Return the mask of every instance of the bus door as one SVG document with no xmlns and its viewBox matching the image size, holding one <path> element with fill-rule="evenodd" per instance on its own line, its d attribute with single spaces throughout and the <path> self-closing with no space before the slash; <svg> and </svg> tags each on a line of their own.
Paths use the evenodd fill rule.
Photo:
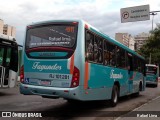
<svg viewBox="0 0 160 120">
<path fill-rule="evenodd" d="M 132 55 L 128 53 L 128 92 L 131 93 L 133 92 L 133 56 Z"/>
<path fill-rule="evenodd" d="M 4 60 L 4 51 L 5 51 L 4 47 L 0 46 L 0 87 L 3 87 L 4 86 L 3 82 L 4 84 L 4 76 L 5 72 L 4 74 L 5 70 L 5 69 L 3 65 L 5 64 L 3 64 Z"/>
<path fill-rule="evenodd" d="M 11 62 L 11 55 L 13 60 L 14 56 L 15 58 L 19 56 L 16 56 L 12 53 L 15 53 L 11 50 L 13 49 L 12 47 L 4 46 L 0 46 L 0 87 L 5 87 L 3 88 L 8 87 L 12 87 L 14 83 L 15 86 L 16 77 L 15 79 L 15 72 L 12 72 L 12 67 L 14 64 L 15 63 Z"/>
</svg>

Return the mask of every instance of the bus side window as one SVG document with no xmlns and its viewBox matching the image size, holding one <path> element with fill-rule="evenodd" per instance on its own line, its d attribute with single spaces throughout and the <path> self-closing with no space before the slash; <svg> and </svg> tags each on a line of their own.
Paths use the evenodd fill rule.
<svg viewBox="0 0 160 120">
<path fill-rule="evenodd" d="M 110 57 L 110 52 L 108 50 L 108 42 L 106 41 L 104 41 L 104 65 L 109 65 Z"/>
<path fill-rule="evenodd" d="M 95 37 L 94 46 L 94 62 L 98 62 L 98 37 Z"/>
<path fill-rule="evenodd" d="M 97 36 L 95 37 L 94 46 L 94 62 L 99 63 L 103 63 L 103 57 L 102 46 L 102 42 L 103 42 L 101 38 Z"/>
<path fill-rule="evenodd" d="M 6 67 L 9 67 L 10 66 L 11 56 L 11 48 L 7 48 L 7 52 L 6 61 Z"/>
<path fill-rule="evenodd" d="M 101 38 L 98 42 L 98 63 L 103 63 L 103 48 L 102 43 L 103 45 L 103 40 Z"/>
<path fill-rule="evenodd" d="M 116 67 L 116 46 L 115 45 L 111 45 L 111 43 L 109 48 L 111 49 L 109 49 L 110 53 L 110 64 L 111 66 Z"/>
<path fill-rule="evenodd" d="M 117 62 L 116 66 L 120 68 L 126 68 L 125 63 L 125 50 L 121 48 L 117 47 L 116 52 L 117 58 L 116 56 Z"/>
<path fill-rule="evenodd" d="M 3 64 L 3 60 L 4 52 L 4 48 L 0 48 L 0 63 L 1 67 Z"/>
<path fill-rule="evenodd" d="M 133 69 L 134 71 L 138 71 L 138 65 L 139 67 L 138 58 L 134 56 L 133 59 L 134 57 L 133 62 L 133 66 L 134 64 Z"/>
<path fill-rule="evenodd" d="M 87 31 L 86 34 L 86 51 L 85 56 L 86 54 L 86 59 L 89 61 L 93 61 L 93 47 L 94 37 L 92 33 L 91 35 L 91 33 Z"/>
</svg>

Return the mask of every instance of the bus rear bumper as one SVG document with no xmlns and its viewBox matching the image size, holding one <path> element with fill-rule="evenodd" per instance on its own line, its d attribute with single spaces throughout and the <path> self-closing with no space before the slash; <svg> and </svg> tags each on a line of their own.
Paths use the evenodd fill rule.
<svg viewBox="0 0 160 120">
<path fill-rule="evenodd" d="M 68 99 L 79 99 L 79 97 L 75 95 L 78 93 L 78 87 L 76 88 L 62 88 L 52 87 L 38 86 L 23 84 L 21 82 L 20 87 L 20 93 L 26 95 L 39 95 L 45 98 L 53 98 L 53 99 L 61 97 Z"/>
<path fill-rule="evenodd" d="M 157 85 L 159 83 L 156 81 L 146 81 L 146 85 Z"/>
</svg>

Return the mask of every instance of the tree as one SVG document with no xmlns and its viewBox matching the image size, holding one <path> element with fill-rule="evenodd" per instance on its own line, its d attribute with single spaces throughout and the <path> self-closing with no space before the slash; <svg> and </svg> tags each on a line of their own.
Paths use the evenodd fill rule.
<svg viewBox="0 0 160 120">
<path fill-rule="evenodd" d="M 151 63 L 154 64 L 160 64 L 160 24 L 157 24 L 157 27 L 152 31 L 150 31 L 151 35 L 148 39 L 147 43 L 142 46 L 138 52 L 140 54 L 146 58 L 146 62 L 149 63 L 150 55 L 151 57 Z"/>
</svg>

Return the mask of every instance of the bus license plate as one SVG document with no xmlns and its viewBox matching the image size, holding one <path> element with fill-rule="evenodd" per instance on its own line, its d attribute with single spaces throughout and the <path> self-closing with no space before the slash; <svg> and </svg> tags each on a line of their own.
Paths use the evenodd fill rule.
<svg viewBox="0 0 160 120">
<path fill-rule="evenodd" d="M 51 85 L 51 81 L 47 80 L 41 80 L 40 83 L 40 85 L 47 86 Z"/>
</svg>

